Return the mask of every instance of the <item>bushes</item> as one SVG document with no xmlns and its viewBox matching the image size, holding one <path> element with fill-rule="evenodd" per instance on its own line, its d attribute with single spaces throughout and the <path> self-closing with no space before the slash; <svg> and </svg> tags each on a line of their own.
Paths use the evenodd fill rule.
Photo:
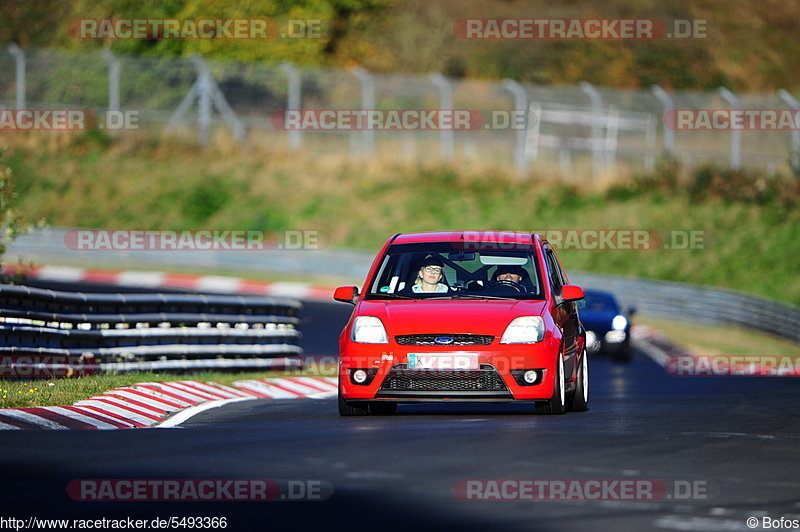
<svg viewBox="0 0 800 532">
<path fill-rule="evenodd" d="M 690 170 L 684 170 L 676 159 L 669 156 L 662 156 L 657 163 L 653 173 L 635 175 L 629 183 L 617 183 L 610 186 L 605 193 L 606 200 L 624 202 L 640 196 L 648 196 L 655 200 L 664 195 L 686 195 L 691 202 L 698 203 L 714 200 L 747 203 L 784 208 L 795 207 L 800 201 L 800 179 L 778 175 L 768 175 L 754 170 L 735 170 L 709 164 L 699 166 Z"/>
</svg>

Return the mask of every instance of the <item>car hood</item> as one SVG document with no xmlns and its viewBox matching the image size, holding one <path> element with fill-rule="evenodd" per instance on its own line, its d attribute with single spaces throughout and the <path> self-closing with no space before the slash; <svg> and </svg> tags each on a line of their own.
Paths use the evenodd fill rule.
<svg viewBox="0 0 800 532">
<path fill-rule="evenodd" d="M 540 300 L 393 300 L 391 301 L 362 301 L 358 310 L 359 316 L 375 316 L 380 318 L 390 336 L 409 334 L 436 334 L 466 333 L 501 336 L 510 322 L 518 316 L 541 315 L 546 305 L 546 301 Z"/>
</svg>

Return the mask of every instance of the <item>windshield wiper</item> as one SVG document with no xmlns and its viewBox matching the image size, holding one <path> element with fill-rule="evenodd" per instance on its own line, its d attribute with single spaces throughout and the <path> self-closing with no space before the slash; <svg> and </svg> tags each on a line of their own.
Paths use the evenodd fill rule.
<svg viewBox="0 0 800 532">
<path fill-rule="evenodd" d="M 477 294 L 460 294 L 454 297 L 458 298 L 471 299 L 487 299 L 508 300 L 517 300 L 516 298 L 504 296 L 481 295 Z"/>
<path fill-rule="evenodd" d="M 381 299 L 418 299 L 416 297 L 400 294 L 370 294 L 370 297 L 373 297 Z"/>
</svg>

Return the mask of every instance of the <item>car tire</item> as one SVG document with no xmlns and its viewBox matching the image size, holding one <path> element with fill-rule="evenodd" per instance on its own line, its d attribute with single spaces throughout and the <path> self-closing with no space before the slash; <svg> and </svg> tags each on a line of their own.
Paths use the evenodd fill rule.
<svg viewBox="0 0 800 532">
<path fill-rule="evenodd" d="M 351 402 L 344 399 L 341 393 L 341 389 L 339 389 L 338 396 L 338 409 L 340 416 L 362 416 L 367 414 L 368 408 L 368 402 Z"/>
<path fill-rule="evenodd" d="M 380 415 L 392 415 L 396 413 L 398 407 L 397 403 L 391 402 L 374 402 L 370 403 L 370 409 L 373 414 Z"/>
<path fill-rule="evenodd" d="M 582 412 L 588 410 L 588 382 L 589 378 L 588 371 L 588 358 L 587 351 L 584 350 L 581 363 L 577 377 L 576 389 L 571 395 L 568 402 L 569 410 L 577 412 Z"/>
<path fill-rule="evenodd" d="M 554 390 L 552 398 L 548 401 L 536 404 L 535 410 L 537 414 L 552 415 L 560 415 L 565 413 L 566 407 L 563 355 L 559 352 L 558 361 L 556 368 L 556 379 L 554 385 Z"/>
</svg>

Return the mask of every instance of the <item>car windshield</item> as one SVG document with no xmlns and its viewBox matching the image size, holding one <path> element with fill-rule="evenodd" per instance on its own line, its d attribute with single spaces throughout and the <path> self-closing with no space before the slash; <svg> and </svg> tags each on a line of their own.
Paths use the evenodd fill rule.
<svg viewBox="0 0 800 532">
<path fill-rule="evenodd" d="M 610 294 L 602 292 L 589 291 L 585 291 L 585 298 L 582 306 L 586 311 L 595 312 L 618 312 L 618 306 L 614 297 Z"/>
<path fill-rule="evenodd" d="M 390 246 L 369 286 L 368 299 L 544 299 L 542 283 L 533 248 L 530 244 L 463 242 L 444 242 L 438 243 L 396 244 Z"/>
</svg>

